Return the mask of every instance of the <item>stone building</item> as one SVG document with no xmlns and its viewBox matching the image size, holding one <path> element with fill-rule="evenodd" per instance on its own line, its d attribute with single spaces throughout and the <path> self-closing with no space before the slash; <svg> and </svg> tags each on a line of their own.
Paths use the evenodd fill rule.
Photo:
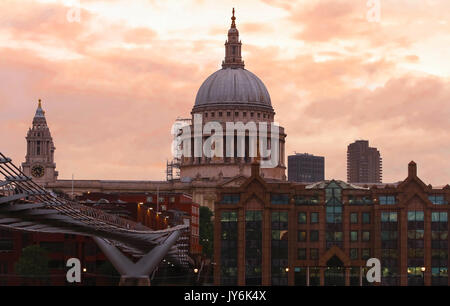
<svg viewBox="0 0 450 306">
<path fill-rule="evenodd" d="M 27 152 L 24 163 L 22 165 L 23 172 L 28 176 L 33 177 L 33 180 L 39 184 L 52 183 L 56 182 L 58 174 L 54 160 L 54 156 L 55 148 L 51 134 L 45 118 L 45 113 L 42 108 L 41 101 L 40 99 L 34 118 L 33 117 L 32 126 L 29 130 L 26 137 L 27 145 Z"/>
<path fill-rule="evenodd" d="M 204 156 L 200 158 L 186 157 L 182 158 L 181 167 L 181 180 L 165 181 L 98 180 L 83 180 L 57 179 L 58 172 L 55 171 L 54 154 L 55 149 L 40 100 L 31 130 L 28 132 L 26 161 L 23 165 L 24 172 L 46 188 L 64 192 L 75 196 L 90 192 L 110 193 L 121 192 L 127 193 L 132 192 L 175 192 L 191 194 L 194 202 L 213 209 L 216 198 L 216 187 L 234 177 L 239 176 L 250 176 L 251 162 L 259 157 L 259 148 L 257 158 L 250 157 L 250 146 L 249 131 L 244 135 L 245 157 L 216 157 L 208 158 Z M 241 52 L 241 44 L 233 10 L 232 24 L 228 32 L 228 39 L 225 44 L 225 58 L 222 64 L 222 69 L 216 72 L 206 79 L 199 89 L 194 106 L 191 113 L 193 120 L 195 115 L 201 115 L 203 128 L 208 122 L 217 121 L 225 128 L 227 122 L 235 123 L 240 122 L 246 124 L 250 122 L 270 124 L 274 122 L 275 113 L 271 103 L 269 92 L 261 80 L 255 75 L 244 68 Z M 268 178 L 286 180 L 284 150 L 286 134 L 281 126 L 279 132 L 279 158 L 276 166 L 272 168 L 262 169 L 262 176 Z M 237 135 L 233 135 L 234 139 L 233 147 L 237 149 Z M 268 142 L 271 147 L 271 130 L 268 129 Z M 209 135 L 205 133 L 202 137 L 202 145 Z M 190 140 L 194 143 L 194 134 Z"/>
<path fill-rule="evenodd" d="M 251 163 L 260 155 L 260 149 L 257 143 L 253 142 L 254 147 L 258 152 L 252 155 L 252 144 L 249 131 L 241 138 L 236 131 L 225 130 L 227 123 L 238 123 L 249 124 L 254 123 L 258 129 L 258 138 L 261 133 L 259 123 L 266 123 L 269 127 L 274 121 L 275 113 L 271 103 L 270 95 L 264 83 L 254 74 L 246 69 L 241 53 L 242 44 L 239 38 L 239 32 L 236 26 L 233 8 L 232 24 L 228 32 L 228 39 L 225 43 L 225 58 L 222 64 L 222 68 L 208 77 L 201 86 L 197 94 L 194 106 L 191 113 L 193 122 L 195 114 L 202 119 L 202 127 L 211 122 L 217 122 L 221 125 L 224 132 L 222 150 L 222 156 L 203 157 L 194 157 L 195 142 L 194 126 L 191 126 L 190 147 L 191 151 L 188 157 L 181 158 L 181 177 L 206 179 L 217 178 L 230 178 L 240 175 L 250 176 Z M 268 147 L 279 146 L 279 157 L 274 167 L 262 169 L 262 176 L 267 178 L 285 180 L 285 137 L 284 128 L 279 127 L 278 143 L 271 143 L 272 129 L 268 130 L 267 141 Z M 242 157 L 238 157 L 238 146 L 241 139 L 245 151 Z M 207 132 L 202 134 L 200 142 L 202 146 L 211 134 Z M 226 142 L 226 135 L 230 135 L 231 142 Z M 227 150 L 231 153 L 226 155 Z"/>
</svg>

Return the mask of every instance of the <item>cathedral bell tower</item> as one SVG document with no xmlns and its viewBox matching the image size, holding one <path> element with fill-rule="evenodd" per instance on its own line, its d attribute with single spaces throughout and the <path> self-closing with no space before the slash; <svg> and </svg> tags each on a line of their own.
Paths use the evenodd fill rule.
<svg viewBox="0 0 450 306">
<path fill-rule="evenodd" d="M 235 20 L 236 20 L 234 7 L 233 9 L 232 14 L 232 22 L 231 27 L 228 32 L 228 39 L 225 43 L 225 59 L 222 64 L 222 68 L 244 68 L 244 61 L 242 61 L 242 57 L 241 52 L 242 43 L 239 39 L 239 32 L 236 26 Z"/>
<path fill-rule="evenodd" d="M 56 165 L 54 162 L 54 153 L 55 149 L 52 137 L 45 118 L 45 113 L 42 107 L 40 99 L 35 115 L 33 119 L 32 126 L 28 131 L 26 138 L 27 142 L 27 152 L 24 163 L 22 165 L 23 172 L 37 183 L 44 186 L 48 183 L 56 182 L 58 174 L 56 170 Z"/>
</svg>

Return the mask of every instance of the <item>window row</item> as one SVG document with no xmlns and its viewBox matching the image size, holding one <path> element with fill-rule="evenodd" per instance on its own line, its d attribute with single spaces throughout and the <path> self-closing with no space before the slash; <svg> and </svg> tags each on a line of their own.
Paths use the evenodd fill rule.
<svg viewBox="0 0 450 306">
<path fill-rule="evenodd" d="M 303 212 L 299 212 L 298 215 L 298 223 L 301 224 L 307 224 L 307 213 Z M 310 224 L 315 224 L 319 222 L 319 213 L 317 212 L 311 212 L 310 215 Z"/>
<path fill-rule="evenodd" d="M 259 113 L 249 112 L 250 117 L 253 118 L 254 118 L 256 114 L 257 119 L 258 118 L 262 118 L 261 117 L 265 119 L 270 119 L 272 115 L 264 113 Z M 216 112 L 210 112 L 212 113 L 205 112 L 204 115 L 205 118 L 209 118 L 207 117 L 209 116 L 213 118 L 216 116 Z M 220 112 L 217 112 L 218 117 L 223 117 L 225 112 L 224 112 L 218 111 Z M 227 117 L 231 117 L 232 113 L 231 111 L 227 111 L 226 114 Z M 242 117 L 247 117 L 248 112 L 242 112 Z M 237 117 L 239 117 L 240 112 L 234 112 L 234 116 Z"/>
<path fill-rule="evenodd" d="M 319 204 L 319 198 L 317 195 L 313 196 L 307 196 L 297 195 L 293 197 L 295 205 L 314 205 Z M 351 205 L 369 205 L 373 203 L 371 196 L 358 196 L 348 195 L 348 203 Z M 290 204 L 290 194 L 272 194 L 271 198 L 272 200 L 272 204 Z M 377 197 L 380 205 L 395 205 L 398 203 L 395 195 L 381 195 Z M 428 198 L 433 204 L 440 205 L 448 204 L 448 203 L 443 195 L 429 195 Z M 326 199 L 328 200 L 333 197 L 340 199 L 341 194 L 335 195 L 331 191 L 337 192 L 334 189 L 326 189 Z M 341 190 L 337 189 L 338 193 Z"/>
</svg>

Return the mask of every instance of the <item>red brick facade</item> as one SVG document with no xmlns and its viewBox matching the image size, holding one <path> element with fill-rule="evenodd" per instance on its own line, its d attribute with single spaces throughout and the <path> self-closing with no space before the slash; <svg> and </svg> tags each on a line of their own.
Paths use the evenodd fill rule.
<svg viewBox="0 0 450 306">
<path fill-rule="evenodd" d="M 448 217 L 450 197 L 450 187 L 436 188 L 424 184 L 417 176 L 416 163 L 410 162 L 408 176 L 402 183 L 394 184 L 357 186 L 338 181 L 326 181 L 311 185 L 265 180 L 259 176 L 259 167 L 253 164 L 252 176 L 247 179 L 239 178 L 224 184 L 218 191 L 218 201 L 215 206 L 215 266 L 214 279 L 216 285 L 362 285 L 368 284 L 365 277 L 366 260 L 373 257 L 380 259 L 382 270 L 382 285 L 448 285 Z M 253 241 L 246 242 L 246 236 Z M 251 273 L 252 277 L 247 277 L 247 273 Z"/>
</svg>

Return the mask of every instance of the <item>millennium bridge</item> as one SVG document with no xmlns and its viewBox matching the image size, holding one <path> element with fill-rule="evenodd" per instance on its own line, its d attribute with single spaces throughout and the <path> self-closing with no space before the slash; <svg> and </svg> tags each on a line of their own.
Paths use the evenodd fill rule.
<svg viewBox="0 0 450 306">
<path fill-rule="evenodd" d="M 0 152 L 0 228 L 31 232 L 75 234 L 91 237 L 96 243 L 121 276 L 120 285 L 150 285 L 149 275 L 153 272 L 164 258 L 178 266 L 188 268 L 191 260 L 182 244 L 180 237 L 184 232 L 189 230 L 189 225 L 181 225 L 163 230 L 155 231 L 143 225 L 58 196 L 52 192 L 44 189 L 27 176 L 7 157 Z M 137 259 L 136 261 L 131 260 L 127 254 Z"/>
</svg>

